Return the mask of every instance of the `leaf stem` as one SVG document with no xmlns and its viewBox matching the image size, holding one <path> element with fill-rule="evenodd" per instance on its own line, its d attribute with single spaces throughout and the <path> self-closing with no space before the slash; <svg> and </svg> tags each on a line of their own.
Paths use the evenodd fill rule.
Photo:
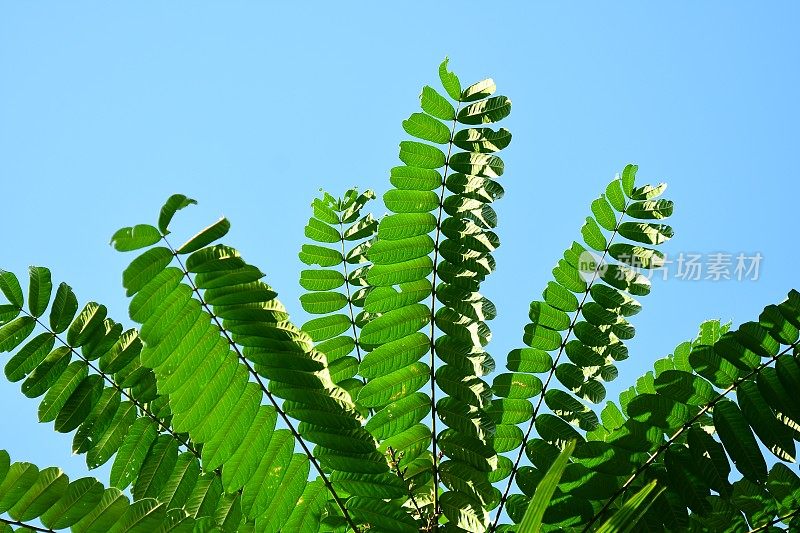
<svg viewBox="0 0 800 533">
<path fill-rule="evenodd" d="M 420 517 L 420 520 L 424 518 L 423 513 L 416 500 L 410 486 L 407 482 L 399 466 L 399 457 L 396 451 L 390 446 L 389 446 L 387 450 L 391 460 L 391 464 L 400 480 L 406 485 L 408 490 L 411 501 Z"/>
<path fill-rule="evenodd" d="M 343 259 L 343 268 L 348 306 L 354 341 L 358 362 L 361 363 L 362 359 L 354 315 L 353 304 L 351 297 L 350 285 L 348 273 L 345 249 L 344 228 L 343 224 L 340 220 L 340 233 L 341 251 Z M 362 382 L 366 384 L 366 382 L 362 377 Z"/>
<path fill-rule="evenodd" d="M 0 517 L 0 523 L 6 524 L 10 526 L 14 526 L 29 529 L 34 531 L 39 532 L 55 533 L 56 530 L 39 527 L 34 525 L 8 519 Z"/>
<path fill-rule="evenodd" d="M 438 497 L 438 487 L 439 481 L 437 443 L 436 414 L 435 353 L 435 317 L 436 285 L 439 254 L 439 245 L 441 234 L 441 226 L 447 177 L 450 167 L 449 163 L 454 144 L 453 139 L 457 123 L 457 117 L 460 106 L 460 101 L 455 110 L 448 145 L 448 149 L 440 193 L 434 249 L 432 280 L 430 334 L 430 373 L 431 413 L 433 481 L 433 521 L 434 531 L 438 530 L 438 517 L 440 513 Z"/>
<path fill-rule="evenodd" d="M 754 533 L 763 531 L 767 531 L 774 525 L 778 523 L 783 522 L 796 516 L 800 515 L 800 508 L 799 508 L 786 515 L 774 518 L 774 519 L 754 529 L 750 529 L 748 533 Z"/>
</svg>

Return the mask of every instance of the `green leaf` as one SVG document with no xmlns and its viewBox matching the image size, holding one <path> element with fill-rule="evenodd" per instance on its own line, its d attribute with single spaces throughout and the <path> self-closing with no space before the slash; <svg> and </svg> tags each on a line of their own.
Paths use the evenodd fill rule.
<svg viewBox="0 0 800 533">
<path fill-rule="evenodd" d="M 456 531 L 467 531 L 471 533 L 479 533 L 486 531 L 486 527 L 488 519 L 487 513 L 480 501 L 462 492 L 450 491 L 442 494 L 439 500 L 442 511 L 447 518 L 449 523 L 460 529 Z"/>
<path fill-rule="evenodd" d="M 724 399 L 715 404 L 713 412 L 714 424 L 724 447 L 736 466 L 743 476 L 754 483 L 761 483 L 767 480 L 767 468 L 752 432 L 741 412 L 734 402 Z"/>
<path fill-rule="evenodd" d="M 790 462 L 795 462 L 795 447 L 791 430 L 785 425 L 779 422 L 769 405 L 760 392 L 755 382 L 751 381 L 743 381 L 737 389 L 737 397 L 738 403 L 744 417 L 766 447 L 780 460 Z"/>
<path fill-rule="evenodd" d="M 616 214 L 604 195 L 602 195 L 591 203 L 591 210 L 600 226 L 609 231 L 613 231 L 616 228 L 617 220 Z"/>
<path fill-rule="evenodd" d="M 679 427 L 690 418 L 691 414 L 690 410 L 683 404 L 674 401 L 664 396 L 653 394 L 639 394 L 627 404 L 627 412 L 628 416 L 638 421 L 643 422 L 649 425 L 653 425 L 668 431 Z"/>
<path fill-rule="evenodd" d="M 417 138 L 440 144 L 447 144 L 450 139 L 450 130 L 443 123 L 427 114 L 421 113 L 413 113 L 409 118 L 403 121 L 402 126 L 405 131 L 410 135 Z"/>
<path fill-rule="evenodd" d="M 575 448 L 575 441 L 568 441 L 537 487 L 523 518 L 517 529 L 518 533 L 537 533 L 541 530 L 542 520 L 569 460 L 570 457 Z"/>
<path fill-rule="evenodd" d="M 23 383 L 21 388 L 24 395 L 30 398 L 38 397 L 46 392 L 64 371 L 69 363 L 71 353 L 69 347 L 58 347 L 49 354 L 34 370 Z"/>
<path fill-rule="evenodd" d="M 577 399 L 565 392 L 557 389 L 551 389 L 546 392 L 544 400 L 546 404 L 554 414 L 571 424 L 576 425 L 586 431 L 594 430 L 599 424 L 597 416 L 590 408 Z"/>
<path fill-rule="evenodd" d="M 392 342 L 385 343 L 365 355 L 359 369 L 360 375 L 368 379 L 373 379 L 407 366 L 416 361 L 431 349 L 431 342 L 427 335 L 419 332 L 404 337 Z"/>
<path fill-rule="evenodd" d="M 73 453 L 86 453 L 100 438 L 102 434 L 110 424 L 120 405 L 120 392 L 114 389 L 109 387 L 102 390 L 100 397 L 92 409 L 86 421 L 80 425 L 73 439 L 72 449 Z"/>
<path fill-rule="evenodd" d="M 21 380 L 37 367 L 52 349 L 56 340 L 52 334 L 46 332 L 38 335 L 32 339 L 11 358 L 5 366 L 5 374 L 9 381 L 14 382 Z"/>
<path fill-rule="evenodd" d="M 300 260 L 307 265 L 318 265 L 324 267 L 328 267 L 340 265 L 345 260 L 339 251 L 316 245 L 303 244 L 299 256 Z"/>
<path fill-rule="evenodd" d="M 343 294 L 335 292 L 315 292 L 300 295 L 300 302 L 303 309 L 307 312 L 313 314 L 325 314 L 332 313 L 341 309 L 347 305 L 347 299 Z"/>
<path fill-rule="evenodd" d="M 67 335 L 67 343 L 71 346 L 76 348 L 85 345 L 102 327 L 107 314 L 107 310 L 105 306 L 92 302 L 88 302 L 84 308 L 69 328 Z"/>
<path fill-rule="evenodd" d="M 564 312 L 544 302 L 534 301 L 530 304 L 529 317 L 532 323 L 543 326 L 550 329 L 558 331 L 566 331 L 570 326 L 570 317 Z"/>
<path fill-rule="evenodd" d="M 600 228 L 594 218 L 588 216 L 584 225 L 581 229 L 582 236 L 589 247 L 597 251 L 603 252 L 607 246 L 607 241 Z"/>
<path fill-rule="evenodd" d="M 348 316 L 341 314 L 326 316 L 313 319 L 305 323 L 302 328 L 314 341 L 319 341 L 326 340 L 338 335 L 351 328 L 351 322 Z"/>
<path fill-rule="evenodd" d="M 52 283 L 50 270 L 44 267 L 31 266 L 29 269 L 30 276 L 29 295 L 28 305 L 32 315 L 38 317 L 42 315 L 48 307 L 52 290 Z"/>
<path fill-rule="evenodd" d="M 67 433 L 72 431 L 85 421 L 94 407 L 100 399 L 103 387 L 103 378 L 97 374 L 93 374 L 84 379 L 66 401 L 56 417 L 54 425 L 55 430 L 62 433 Z"/>
<path fill-rule="evenodd" d="M 163 505 L 158 500 L 152 499 L 145 499 L 143 500 L 134 501 L 122 515 L 109 531 L 109 533 L 146 533 L 151 532 L 159 528 L 164 517 L 166 510 Z"/>
<path fill-rule="evenodd" d="M 428 114 L 436 118 L 443 120 L 453 120 L 455 116 L 455 110 L 451 104 L 433 88 L 429 86 L 424 86 L 420 98 L 422 109 Z"/>
<path fill-rule="evenodd" d="M 403 497 L 408 490 L 396 475 L 392 473 L 387 473 L 380 475 L 343 472 L 333 472 L 329 478 L 334 487 L 342 489 L 346 493 L 356 496 L 362 496 L 383 499 L 391 499 Z"/>
<path fill-rule="evenodd" d="M 176 212 L 190 205 L 197 205 L 196 201 L 181 194 L 173 194 L 161 208 L 159 216 L 158 227 L 162 234 L 166 235 L 170 233 L 168 229 L 170 223 Z"/>
<path fill-rule="evenodd" d="M 497 178 L 503 174 L 504 170 L 504 163 L 501 158 L 495 155 L 491 154 L 468 152 L 458 152 L 451 155 L 448 162 L 449 166 L 455 171 L 468 175 L 491 178 Z"/>
<path fill-rule="evenodd" d="M 658 484 L 658 480 L 653 480 L 646 485 L 632 496 L 628 498 L 620 509 L 609 519 L 600 526 L 596 531 L 598 533 L 627 533 L 634 530 L 635 526 L 639 523 L 649 509 L 653 502 L 657 500 L 660 495 L 666 488 L 662 486 L 656 490 Z"/>
<path fill-rule="evenodd" d="M 713 386 L 707 381 L 688 372 L 676 370 L 665 370 L 656 377 L 654 385 L 656 391 L 660 394 L 677 401 L 688 405 L 701 406 L 706 405 L 712 401 L 716 395 Z"/>
<path fill-rule="evenodd" d="M 161 234 L 158 229 L 152 226 L 144 224 L 140 224 L 132 227 L 126 227 L 119 230 L 112 236 L 111 243 L 114 248 L 118 251 L 133 251 L 156 244 L 161 238 Z"/>
<path fill-rule="evenodd" d="M 667 189 L 667 183 L 662 183 L 657 185 L 645 185 L 641 187 L 635 188 L 632 190 L 629 196 L 632 200 L 649 200 L 660 195 Z"/>
<path fill-rule="evenodd" d="M 477 101 L 492 95 L 496 89 L 494 81 L 490 78 L 479 81 L 468 87 L 462 92 L 460 100 L 463 102 L 470 102 Z"/>
<path fill-rule="evenodd" d="M 17 503 L 28 490 L 32 486 L 35 484 L 39 476 L 39 470 L 35 465 L 28 463 L 20 463 L 18 462 L 11 465 L 0 485 L 0 513 L 5 513 Z"/>
<path fill-rule="evenodd" d="M 129 507 L 129 503 L 128 498 L 117 489 L 112 487 L 104 491 L 100 500 L 94 508 L 77 522 L 73 527 L 74 533 L 107 533 L 111 528 Z"/>
<path fill-rule="evenodd" d="M 0 290 L 6 297 L 11 304 L 20 309 L 24 306 L 24 297 L 21 287 L 17 278 L 13 273 L 0 269 Z"/>
<path fill-rule="evenodd" d="M 639 246 L 635 246 L 625 243 L 614 243 L 608 249 L 609 255 L 616 259 L 629 265 L 635 268 L 646 268 L 648 269 L 659 268 L 664 265 L 664 254 L 656 250 Z"/>
<path fill-rule="evenodd" d="M 533 375 L 517 372 L 513 373 L 503 373 L 496 375 L 493 381 L 492 389 L 496 395 L 502 398 L 520 399 L 531 398 L 540 393 L 542 389 L 542 383 L 540 379 Z"/>
<path fill-rule="evenodd" d="M 343 238 L 348 241 L 356 241 L 366 239 L 372 236 L 377 231 L 378 225 L 378 221 L 373 218 L 371 214 L 368 214 L 344 231 Z"/>
<path fill-rule="evenodd" d="M 179 254 L 186 254 L 194 252 L 204 247 L 225 236 L 230 229 L 230 223 L 226 218 L 222 218 L 201 231 L 175 251 Z"/>
<path fill-rule="evenodd" d="M 302 270 L 300 277 L 300 284 L 304 289 L 312 291 L 326 291 L 335 289 L 342 286 L 345 282 L 344 276 L 340 272 L 332 270 Z"/>
<path fill-rule="evenodd" d="M 406 307 L 387 312 L 364 326 L 361 333 L 360 340 L 361 344 L 368 348 L 378 346 L 404 337 L 418 331 L 430 321 L 430 310 L 428 306 L 423 304 L 413 304 Z"/>
<path fill-rule="evenodd" d="M 619 212 L 623 212 L 625 210 L 626 204 L 625 196 L 622 189 L 622 185 L 619 179 L 615 179 L 606 187 L 605 197 L 614 209 Z"/>
<path fill-rule="evenodd" d="M 672 215 L 674 207 L 673 201 L 668 200 L 648 200 L 644 201 L 640 201 L 629 204 L 626 213 L 633 218 L 640 219 L 661 219 L 666 218 Z"/>
<path fill-rule="evenodd" d="M 36 325 L 35 319 L 28 316 L 23 316 L 17 318 L 6 324 L 0 327 L 0 352 L 4 352 L 13 350 L 31 334 Z"/>
<path fill-rule="evenodd" d="M 495 131 L 490 128 L 468 128 L 457 131 L 453 138 L 453 143 L 458 147 L 469 152 L 490 153 L 496 152 L 505 148 L 510 144 L 512 136 L 509 130 L 502 128 Z"/>
<path fill-rule="evenodd" d="M 382 218 L 378 228 L 378 240 L 398 240 L 430 233 L 436 226 L 436 218 L 430 213 L 427 212 L 423 213 L 401 213 L 389 215 Z"/>
<path fill-rule="evenodd" d="M 549 371 L 552 367 L 552 358 L 547 351 L 531 348 L 523 348 L 512 350 L 507 357 L 507 368 L 512 371 L 531 373 L 541 373 Z"/>
<path fill-rule="evenodd" d="M 371 530 L 398 533 L 414 533 L 418 531 L 417 525 L 411 516 L 386 502 L 377 499 L 355 496 L 348 500 L 348 509 L 358 523 L 363 524 L 369 524 Z"/>
<path fill-rule="evenodd" d="M 390 404 L 385 408 L 375 413 L 367 422 L 365 427 L 374 437 L 380 441 L 402 432 L 420 422 L 430 411 L 430 397 L 426 394 L 417 392 Z"/>
<path fill-rule="evenodd" d="M 547 304 L 560 310 L 569 313 L 578 310 L 578 301 L 576 296 L 570 291 L 555 281 L 549 281 L 542 295 Z"/>
<path fill-rule="evenodd" d="M 368 382 L 360 391 L 358 395 L 358 403 L 365 407 L 380 407 L 396 401 L 416 391 L 430 380 L 430 368 L 422 362 L 416 362 L 406 367 L 398 369 L 391 373 L 376 378 Z"/>
<path fill-rule="evenodd" d="M 311 218 L 305 228 L 305 236 L 317 242 L 328 243 L 339 243 L 342 237 L 338 230 L 315 218 Z"/>
<path fill-rule="evenodd" d="M 86 458 L 87 465 L 90 469 L 98 467 L 108 461 L 111 457 L 120 447 L 130 427 L 136 418 L 136 407 L 133 403 L 125 401 L 120 403 L 111 421 L 95 442 L 94 446 L 88 450 Z"/>
<path fill-rule="evenodd" d="M 67 329 L 73 320 L 78 309 L 78 301 L 71 287 L 65 283 L 61 283 L 58 288 L 52 305 L 49 320 L 51 329 L 56 333 L 61 333 Z"/>
<path fill-rule="evenodd" d="M 392 168 L 390 172 L 390 181 L 392 185 L 398 189 L 404 190 L 431 191 L 441 187 L 443 179 L 441 174 L 436 169 L 427 169 L 409 166 L 398 166 Z"/>
<path fill-rule="evenodd" d="M 668 225 L 660 224 L 644 223 L 624 222 L 618 226 L 618 233 L 622 236 L 630 240 L 647 244 L 656 245 L 664 243 L 674 235 L 673 229 Z"/>
<path fill-rule="evenodd" d="M 95 508 L 100 501 L 104 490 L 102 484 L 93 478 L 85 477 L 71 482 L 66 488 L 64 495 L 45 511 L 41 517 L 42 524 L 49 528 L 57 530 L 64 529 L 73 525 Z"/>
<path fill-rule="evenodd" d="M 177 461 L 179 443 L 171 435 L 161 434 L 149 449 L 143 463 L 141 470 L 135 480 L 132 492 L 135 499 L 154 498 L 160 494 L 171 475 Z"/>
<path fill-rule="evenodd" d="M 75 361 L 70 364 L 66 368 L 52 385 L 45 396 L 40 405 L 38 413 L 40 422 L 49 422 L 55 420 L 58 413 L 72 394 L 78 387 L 88 373 L 88 366 L 82 361 Z"/>
<path fill-rule="evenodd" d="M 17 308 L 11 304 L 0 304 L 0 326 L 5 324 L 18 317 L 22 309 Z"/>
<path fill-rule="evenodd" d="M 121 490 L 125 489 L 133 483 L 138 476 L 147 454 L 158 434 L 158 429 L 151 419 L 142 416 L 136 420 L 125 435 L 125 439 L 115 457 L 110 476 L 110 483 Z"/>
<path fill-rule="evenodd" d="M 446 161 L 446 156 L 441 150 L 432 146 L 422 143 L 414 141 L 402 141 L 400 144 L 400 150 L 399 157 L 403 163 L 412 167 L 416 167 L 428 169 L 437 169 L 443 167 Z"/>
<path fill-rule="evenodd" d="M 19 500 L 8 512 L 9 516 L 20 521 L 28 521 L 37 518 L 60 498 L 68 485 L 68 479 L 59 468 L 51 467 L 40 471 L 35 483 L 25 492 Z"/>
<path fill-rule="evenodd" d="M 600 271 L 600 278 L 613 287 L 627 292 L 633 295 L 640 296 L 649 294 L 651 287 L 651 283 L 649 278 L 626 266 L 614 264 L 603 265 Z"/>
<path fill-rule="evenodd" d="M 739 378 L 740 372 L 735 366 L 726 359 L 724 359 L 717 354 L 713 346 L 697 345 L 690 353 L 688 358 L 692 369 L 718 387 L 724 389 L 732 385 Z"/>
<path fill-rule="evenodd" d="M 157 247 L 149 249 L 132 261 L 128 267 L 123 272 L 123 287 L 126 288 L 126 296 L 131 297 L 152 280 L 154 276 L 165 269 L 171 262 L 173 258 L 173 254 L 168 248 L 162 247 Z"/>
<path fill-rule="evenodd" d="M 428 279 L 421 279 L 399 284 L 395 287 L 373 287 L 367 295 L 363 306 L 366 311 L 372 313 L 383 313 L 418 302 L 430 296 L 432 290 L 431 283 Z"/>
<path fill-rule="evenodd" d="M 634 188 L 636 174 L 638 170 L 638 165 L 630 164 L 626 165 L 621 174 L 620 179 L 624 193 L 629 197 Z"/>
<path fill-rule="evenodd" d="M 442 84 L 449 96 L 454 100 L 460 100 L 461 96 L 461 85 L 457 76 L 448 70 L 448 66 L 449 58 L 445 58 L 439 67 L 439 76 Z"/>
<path fill-rule="evenodd" d="M 480 124 L 497 122 L 508 116 L 511 110 L 511 100 L 504 96 L 497 96 L 473 103 L 461 109 L 458 114 L 457 119 L 459 123 L 470 125 L 480 125 Z"/>
</svg>

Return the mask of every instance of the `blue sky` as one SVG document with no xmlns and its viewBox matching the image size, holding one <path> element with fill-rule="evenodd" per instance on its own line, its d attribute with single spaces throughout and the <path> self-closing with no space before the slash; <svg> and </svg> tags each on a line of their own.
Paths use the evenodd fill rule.
<svg viewBox="0 0 800 533">
<path fill-rule="evenodd" d="M 515 137 L 505 154 L 504 197 L 497 205 L 502 245 L 495 255 L 499 267 L 482 291 L 499 306 L 491 351 L 501 366 L 508 349 L 519 346 L 530 300 L 538 298 L 556 261 L 578 234 L 591 202 L 629 161 L 640 165 L 640 181 L 669 181 L 668 197 L 676 201 L 675 238 L 666 248 L 668 254 L 762 254 L 758 281 L 655 281 L 653 293 L 643 299 L 630 359 L 620 365 L 620 377 L 608 388 L 612 397 L 711 317 L 738 323 L 755 318 L 766 304 L 779 302 L 798 281 L 797 228 L 799 109 L 797 96 L 800 35 L 795 31 L 800 13 L 797 3 L 675 2 L 659 6 L 645 2 L 505 4 L 403 2 L 401 10 L 366 3 L 306 5 L 235 2 L 104 3 L 6 2 L 0 6 L 0 191 L 3 225 L 0 267 L 25 275 L 28 264 L 47 265 L 57 280 L 70 282 L 81 300 L 104 302 L 118 321 L 128 317 L 120 273 L 131 258 L 108 247 L 109 236 L 120 226 L 155 221 L 162 202 L 175 191 L 195 197 L 201 205 L 180 213 L 176 233 L 190 234 L 224 214 L 234 223 L 228 241 L 265 272 L 298 323 L 305 321 L 298 302 L 299 249 L 311 201 L 321 187 L 335 194 L 355 185 L 382 193 L 388 186 L 388 169 L 396 165 L 402 120 L 417 110 L 420 87 L 437 83 L 437 65 L 447 55 L 464 85 L 491 75 L 515 104 L 506 125 Z M 18 385 L 0 381 L 1 444 L 15 459 L 60 465 L 74 478 L 85 473 L 84 457 L 70 457 L 70 439 L 35 421 L 38 402 L 22 397 Z M 380 216 L 385 209 L 374 201 L 373 212 Z"/>
</svg>

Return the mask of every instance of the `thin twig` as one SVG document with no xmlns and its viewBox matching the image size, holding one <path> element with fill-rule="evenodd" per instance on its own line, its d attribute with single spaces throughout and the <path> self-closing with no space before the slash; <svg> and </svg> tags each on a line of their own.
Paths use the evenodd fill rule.
<svg viewBox="0 0 800 533">
<path fill-rule="evenodd" d="M 354 341 L 358 362 L 361 363 L 362 359 L 354 315 L 353 304 L 351 298 L 350 283 L 348 274 L 347 263 L 345 256 L 345 250 L 344 227 L 342 222 L 340 220 L 340 238 L 343 261 L 343 267 L 347 299 Z M 362 377 L 362 382 L 366 384 L 366 382 Z"/>
<path fill-rule="evenodd" d="M 754 533 L 762 531 L 766 531 L 775 524 L 783 522 L 786 523 L 786 521 L 800 514 L 800 508 L 799 508 L 786 515 L 778 517 L 756 528 L 749 531 L 748 533 Z"/>
<path fill-rule="evenodd" d="M 34 525 L 8 519 L 0 517 L 0 523 L 3 523 L 12 526 L 24 528 L 39 532 L 54 533 L 56 530 L 39 527 Z"/>
<path fill-rule="evenodd" d="M 430 380 L 431 402 L 433 481 L 433 509 L 434 531 L 438 530 L 438 517 L 440 513 L 438 499 L 438 465 L 437 444 L 435 386 L 435 311 L 437 274 L 439 251 L 439 244 L 441 233 L 441 226 L 446 186 L 446 180 L 450 167 L 449 162 L 454 144 L 453 139 L 457 123 L 457 117 L 460 106 L 460 101 L 455 110 L 451 130 L 445 166 L 440 193 L 434 249 L 432 280 L 430 336 Z"/>
<path fill-rule="evenodd" d="M 403 473 L 399 467 L 399 462 L 400 458 L 394 449 L 390 445 L 387 450 L 391 460 L 391 464 L 400 480 L 404 483 L 408 490 L 411 501 L 422 520 L 424 517 L 423 513 L 416 500 L 414 494 L 405 478 Z"/>
</svg>

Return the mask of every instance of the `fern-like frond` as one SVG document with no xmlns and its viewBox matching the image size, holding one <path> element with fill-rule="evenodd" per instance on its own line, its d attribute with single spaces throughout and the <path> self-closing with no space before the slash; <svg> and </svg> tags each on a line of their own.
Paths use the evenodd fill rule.
<svg viewBox="0 0 800 533">
<path fill-rule="evenodd" d="M 371 288 L 363 306 L 371 319 L 362 328 L 359 343 L 366 352 L 358 372 L 368 380 L 357 396 L 360 404 L 376 410 L 367 427 L 381 443 L 381 449 L 395 454 L 397 465 L 430 519 L 444 513 L 452 526 L 471 531 L 485 531 L 488 518 L 486 508 L 497 498 L 488 476 L 496 461 L 491 442 L 494 425 L 490 411 L 491 389 L 481 378 L 493 369 L 493 362 L 483 349 L 491 337 L 485 322 L 495 316 L 493 304 L 478 292 L 481 281 L 495 268 L 492 252 L 500 243 L 492 230 L 497 218 L 489 203 L 503 195 L 502 187 L 495 181 L 503 172 L 503 162 L 495 153 L 510 143 L 510 132 L 475 126 L 496 122 L 509 115 L 511 103 L 505 96 L 492 96 L 496 86 L 488 79 L 462 90 L 458 77 L 447 69 L 447 60 L 439 68 L 440 79 L 449 99 L 427 85 L 420 94 L 422 111 L 403 121 L 403 129 L 416 140 L 401 141 L 399 156 L 404 165 L 391 169 L 391 189 L 382 197 L 391 213 L 380 220 L 376 238 L 366 253 L 371 265 L 366 271 L 366 282 Z M 421 422 L 432 413 L 432 429 Z M 438 488 L 441 481 L 448 488 L 440 497 Z M 437 422 L 443 422 L 449 429 L 439 432 Z M 445 396 L 437 399 L 437 385 Z M 440 463 L 440 450 L 448 459 Z M 436 365 L 436 356 L 446 364 Z"/>
<path fill-rule="evenodd" d="M 620 395 L 620 409 L 609 403 L 603 427 L 590 436 L 628 465 L 631 472 L 596 514 L 590 524 L 614 508 L 618 497 L 652 477 L 668 488 L 646 516 L 650 528 L 676 529 L 730 527 L 756 529 L 795 513 L 800 507 L 800 477 L 785 464 L 797 461 L 795 441 L 800 440 L 800 408 L 794 393 L 800 382 L 800 350 L 797 345 L 800 326 L 800 293 L 792 291 L 784 302 L 766 307 L 757 321 L 745 323 L 732 332 L 712 321 L 703 325 L 700 336 L 693 344 L 684 343 L 670 356 L 657 362 L 654 370 L 638 380 L 636 386 Z M 651 436 L 634 449 L 620 447 L 621 440 L 634 431 Z M 741 474 L 741 479 L 730 481 L 732 466 Z"/>
<path fill-rule="evenodd" d="M 554 281 L 549 282 L 541 300 L 531 302 L 530 322 L 525 328 L 523 340 L 527 347 L 511 351 L 506 366 L 511 372 L 493 387 L 497 395 L 515 395 L 518 399 L 498 406 L 502 423 L 496 427 L 495 448 L 501 452 L 516 452 L 515 460 L 501 459 L 497 480 L 508 478 L 494 525 L 495 529 L 514 481 L 523 493 L 508 497 L 509 514 L 516 523 L 520 520 L 537 481 L 568 440 L 584 441 L 581 431 L 592 431 L 600 423 L 590 404 L 602 402 L 606 394 L 604 383 L 615 378 L 617 373 L 614 363 L 629 357 L 624 341 L 632 338 L 635 331 L 627 319 L 641 309 L 634 297 L 650 293 L 650 280 L 640 270 L 657 268 L 663 264 L 663 254 L 653 248 L 672 237 L 672 228 L 661 222 L 673 213 L 672 201 L 656 199 L 666 188 L 665 184 L 636 187 L 636 165 L 629 165 L 608 186 L 604 194 L 591 203 L 592 214 L 581 229 L 584 244 L 574 242 L 553 270 Z M 566 526 L 575 525 L 576 509 L 585 521 L 591 517 L 592 508 L 580 500 L 579 495 L 588 485 L 581 467 L 569 465 L 564 479 L 573 479 L 580 489 L 555 499 L 565 513 L 559 518 L 559 510 L 548 511 L 548 524 Z M 523 454 L 527 454 L 534 467 L 519 467 Z M 599 487 L 608 487 L 607 481 L 598 477 L 594 483 Z M 554 377 L 564 389 L 552 387 Z M 550 412 L 542 414 L 543 403 Z M 519 424 L 525 422 L 526 430 L 520 429 Z"/>
<path fill-rule="evenodd" d="M 215 242 L 226 234 L 230 224 L 223 218 L 175 249 L 162 234 L 166 247 L 149 248 L 127 269 L 128 278 L 138 280 L 132 288 L 129 284 L 131 318 L 142 324 L 143 362 L 153 368 L 159 387 L 169 394 L 174 427 L 202 446 L 203 470 L 222 468 L 222 485 L 228 495 L 241 491 L 242 514 L 255 520 L 258 531 L 277 530 L 296 513 L 319 512 L 321 521 L 324 509 L 303 497 L 310 468 L 314 468 L 353 529 L 366 520 L 344 500 L 351 496 L 373 497 L 367 487 L 396 482 L 370 434 L 362 426 L 362 418 L 349 394 L 332 380 L 325 354 L 315 348 L 312 337 L 292 324 L 272 288 L 261 281 L 262 271 L 246 263 L 235 249 Z M 416 526 L 408 516 L 405 531 Z M 304 453 L 292 454 L 296 443 Z M 305 509 L 304 505 L 314 505 L 316 511 Z M 396 498 L 405 493 L 398 486 Z M 264 396 L 270 405 L 260 404 Z M 308 443 L 316 444 L 313 453 Z"/>
<path fill-rule="evenodd" d="M 53 422 L 55 430 L 64 433 L 74 432 L 73 453 L 85 454 L 88 468 L 96 468 L 113 458 L 109 483 L 120 491 L 130 487 L 134 499 L 154 498 L 166 505 L 165 510 L 190 509 L 190 499 L 200 497 L 207 491 L 198 484 L 200 453 L 188 435 L 174 430 L 168 396 L 157 389 L 153 371 L 141 363 L 142 342 L 135 328 L 123 332 L 123 326 L 109 318 L 105 307 L 91 301 L 79 312 L 78 298 L 66 283 L 59 284 L 54 295 L 49 271 L 42 267 L 31 267 L 27 305 L 19 281 L 11 272 L 0 272 L 0 288 L 16 311 L 6 314 L 0 326 L 0 348 L 15 353 L 5 365 L 5 375 L 11 381 L 22 381 L 23 394 L 32 398 L 43 396 L 39 410 L 40 422 Z M 219 497 L 192 511 L 193 518 L 214 517 L 228 504 Z M 218 470 L 208 476 L 215 486 L 221 486 Z M 49 307 L 48 319 L 43 316 Z M 239 526 L 237 517 L 232 524 Z"/>
<path fill-rule="evenodd" d="M 216 500 L 199 494 L 183 508 L 170 507 L 170 503 L 150 497 L 130 499 L 116 487 L 105 488 L 97 479 L 86 477 L 71 481 L 58 467 L 40 468 L 28 462 L 11 462 L 6 450 L 0 450 L 0 531 L 40 531 L 44 532 L 70 529 L 73 533 L 151 533 L 155 531 L 207 531 L 213 528 L 218 531 L 248 531 L 248 524 L 238 522 L 239 514 L 230 512 L 230 505 L 219 507 L 217 514 L 206 512 L 218 510 Z M 34 524 L 37 519 L 44 527 Z"/>
<path fill-rule="evenodd" d="M 367 260 L 366 256 L 379 222 L 370 214 L 362 216 L 361 212 L 366 203 L 375 197 L 369 190 L 359 195 L 354 188 L 344 194 L 343 198 L 337 199 L 326 193 L 312 202 L 313 214 L 305 228 L 305 235 L 315 243 L 302 245 L 300 260 L 313 267 L 300 272 L 300 285 L 309 292 L 300 295 L 300 304 L 307 313 L 318 316 L 305 323 L 301 328 L 312 337 L 318 350 L 326 354 L 332 380 L 355 398 L 365 382 L 357 378 L 359 365 L 362 359 L 361 348 L 357 345 L 358 331 L 370 319 L 370 313 L 362 311 L 371 289 L 366 283 Z"/>
</svg>

